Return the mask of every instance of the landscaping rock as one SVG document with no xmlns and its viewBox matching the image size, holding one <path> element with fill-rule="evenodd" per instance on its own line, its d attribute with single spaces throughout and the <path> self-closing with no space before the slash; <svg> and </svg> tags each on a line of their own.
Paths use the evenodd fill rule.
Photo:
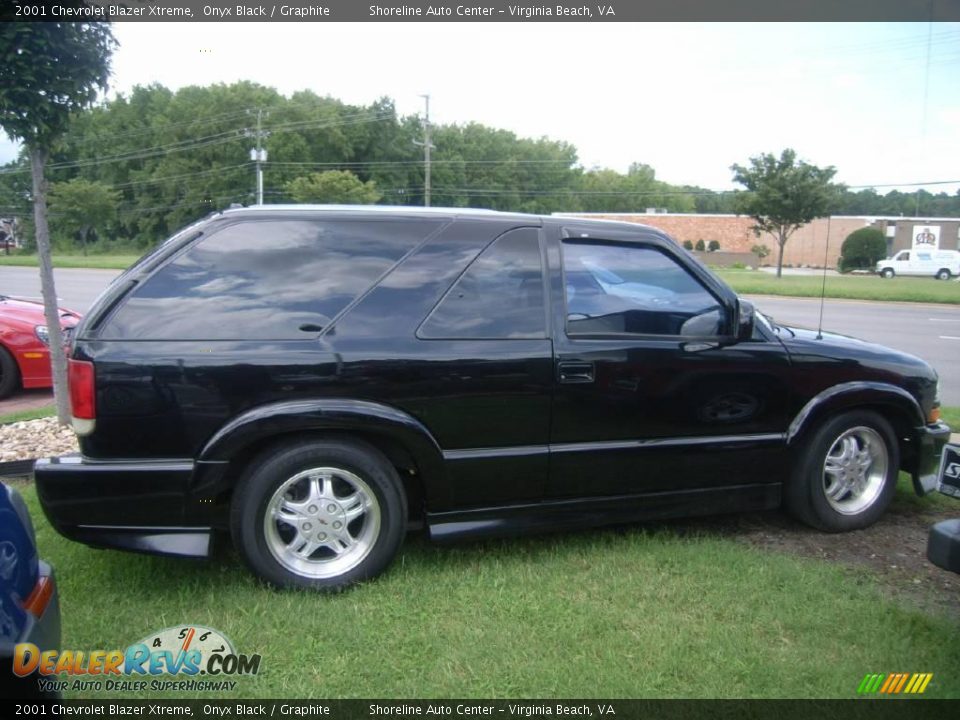
<svg viewBox="0 0 960 720">
<path fill-rule="evenodd" d="M 0 425 L 0 462 L 8 462 L 60 455 L 79 451 L 76 436 L 69 426 L 60 425 L 55 417 L 39 419 Z"/>
</svg>

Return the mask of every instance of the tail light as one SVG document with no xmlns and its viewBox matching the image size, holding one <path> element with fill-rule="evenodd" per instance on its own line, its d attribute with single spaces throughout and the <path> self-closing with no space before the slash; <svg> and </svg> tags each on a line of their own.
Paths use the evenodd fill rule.
<svg viewBox="0 0 960 720">
<path fill-rule="evenodd" d="M 93 363 L 80 360 L 68 359 L 68 381 L 73 428 L 78 435 L 86 435 L 93 431 L 96 416 L 95 395 L 95 376 Z"/>
</svg>

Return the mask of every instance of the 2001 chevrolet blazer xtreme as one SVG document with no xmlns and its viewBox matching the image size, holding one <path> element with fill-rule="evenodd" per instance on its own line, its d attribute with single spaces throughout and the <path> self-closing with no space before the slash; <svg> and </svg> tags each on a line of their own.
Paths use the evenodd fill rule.
<svg viewBox="0 0 960 720">
<path fill-rule="evenodd" d="M 827 532 L 861 528 L 877 520 L 890 501 L 900 468 L 912 474 L 918 494 L 934 489 L 938 459 L 950 429 L 938 420 L 937 373 L 913 356 L 854 339 L 779 326 L 750 306 L 669 238 L 653 228 L 632 224 L 468 210 L 379 207 L 262 206 L 224 211 L 178 233 L 115 280 L 77 327 L 69 353 L 71 407 L 82 454 L 38 461 L 35 480 L 45 512 L 60 534 L 91 545 L 173 555 L 206 556 L 217 531 L 227 530 L 252 572 L 275 585 L 336 589 L 381 573 L 396 554 L 407 529 L 422 524 L 434 539 L 589 526 L 674 516 L 786 507 L 800 519 Z"/>
</svg>

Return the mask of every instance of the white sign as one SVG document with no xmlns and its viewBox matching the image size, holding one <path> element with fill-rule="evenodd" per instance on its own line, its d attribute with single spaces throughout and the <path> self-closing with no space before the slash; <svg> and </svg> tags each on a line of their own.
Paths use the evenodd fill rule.
<svg viewBox="0 0 960 720">
<path fill-rule="evenodd" d="M 937 225 L 914 225 L 912 235 L 912 247 L 914 250 L 921 249 L 939 249 L 940 232 L 941 228 Z"/>
</svg>

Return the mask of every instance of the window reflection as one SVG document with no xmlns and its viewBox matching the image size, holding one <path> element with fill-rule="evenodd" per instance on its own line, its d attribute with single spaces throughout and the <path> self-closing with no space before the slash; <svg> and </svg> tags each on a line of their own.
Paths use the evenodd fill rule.
<svg viewBox="0 0 960 720">
<path fill-rule="evenodd" d="M 336 314 L 380 277 L 438 224 L 430 221 L 325 221 L 291 220 L 246 222 L 231 226 L 200 241 L 154 274 L 121 307 L 104 330 L 104 338 L 149 339 L 302 339 L 310 335 L 299 329 L 301 325 L 326 326 Z"/>
<path fill-rule="evenodd" d="M 722 329 L 723 313 L 715 297 L 670 257 L 652 248 L 564 241 L 563 258 L 568 334 L 614 334 L 625 333 L 686 336 L 717 336 Z"/>
<path fill-rule="evenodd" d="M 419 336 L 425 338 L 517 338 L 541 338 L 546 337 L 542 271 L 538 229 L 522 228 L 505 233 L 486 249 L 451 288 L 420 328 Z"/>
</svg>

